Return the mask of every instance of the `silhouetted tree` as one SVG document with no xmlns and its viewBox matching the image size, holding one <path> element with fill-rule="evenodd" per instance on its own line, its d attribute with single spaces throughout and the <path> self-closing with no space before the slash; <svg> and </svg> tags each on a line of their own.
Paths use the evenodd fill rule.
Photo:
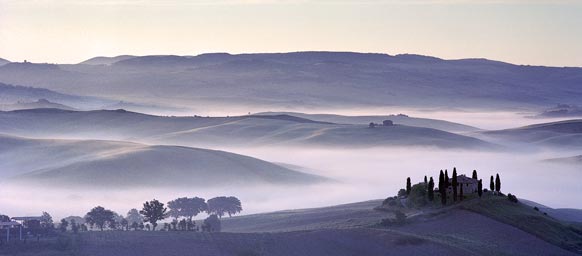
<svg viewBox="0 0 582 256">
<path fill-rule="evenodd" d="M 428 185 L 428 182 L 426 174 L 424 177 L 424 184 L 427 185 Z"/>
<path fill-rule="evenodd" d="M 218 218 L 216 214 L 213 214 L 209 216 L 209 217 L 205 219 L 202 227 L 203 231 L 212 232 L 220 232 L 221 230 L 221 223 L 219 217 Z M 209 206 L 210 204 L 210 199 L 209 201 Z"/>
<path fill-rule="evenodd" d="M 478 181 L 478 196 L 481 197 L 483 192 L 483 188 L 482 181 L 480 178 Z"/>
<path fill-rule="evenodd" d="M 40 222 L 41 228 L 48 229 L 53 229 L 54 227 L 52 216 L 48 213 L 47 212 L 43 212 L 41 217 L 41 221 Z"/>
<path fill-rule="evenodd" d="M 442 192 L 444 185 L 444 174 L 442 170 L 441 169 L 439 176 L 438 186 L 439 192 Z"/>
<path fill-rule="evenodd" d="M 0 222 L 10 222 L 10 220 L 11 220 L 9 216 L 0 214 Z"/>
<path fill-rule="evenodd" d="M 136 222 L 134 222 L 131 224 L 131 228 L 135 230 L 133 231 L 137 231 L 137 230 L 139 226 L 140 225 Z"/>
<path fill-rule="evenodd" d="M 490 190 L 491 192 L 495 191 L 495 187 L 494 178 L 495 177 L 491 176 L 490 181 Z"/>
<path fill-rule="evenodd" d="M 221 218 L 224 214 L 228 214 L 230 218 L 234 214 L 236 214 L 242 211 L 242 206 L 240 200 L 237 198 L 232 196 L 228 197 L 223 196 L 217 197 L 210 199 L 207 203 L 208 208 L 207 212 L 210 214 L 215 214 Z"/>
<path fill-rule="evenodd" d="M 91 226 L 96 225 L 102 232 L 105 226 L 105 225 L 109 223 L 114 221 L 114 215 L 113 211 L 105 209 L 104 207 L 98 206 L 97 206 L 87 213 L 85 217 L 86 222 L 90 224 Z"/>
<path fill-rule="evenodd" d="M 129 222 L 126 218 L 122 218 L 120 224 L 122 228 L 122 230 L 125 229 L 127 231 L 129 231 Z"/>
<path fill-rule="evenodd" d="M 152 230 L 155 231 L 157 224 L 157 222 L 166 218 L 167 207 L 164 207 L 164 204 L 155 199 L 152 200 L 143 204 L 143 208 L 140 212 L 144 217 L 144 221 L 147 222 L 151 223 L 153 228 Z"/>
<path fill-rule="evenodd" d="M 498 194 L 499 193 L 501 188 L 501 184 L 499 174 L 496 174 L 495 185 L 495 190 Z"/>
<path fill-rule="evenodd" d="M 473 170 L 472 177 L 472 179 L 478 179 L 477 172 L 476 170 Z"/>
<path fill-rule="evenodd" d="M 137 226 L 138 228 L 140 224 L 143 223 L 143 217 L 139 212 L 136 208 L 129 210 L 127 214 L 127 220 L 130 224 L 134 230 L 137 230 Z M 134 223 L 136 224 L 134 229 Z"/>
<path fill-rule="evenodd" d="M 376 124 L 372 122 L 369 123 L 369 128 L 375 128 L 376 126 Z"/>
<path fill-rule="evenodd" d="M 70 223 L 71 229 L 75 234 L 78 233 L 79 229 L 80 229 L 80 225 L 74 220 L 76 219 L 71 219 Z"/>
<path fill-rule="evenodd" d="M 445 171 L 444 181 L 445 185 L 445 189 L 446 191 L 451 184 L 450 183 L 450 179 L 448 173 L 448 172 L 446 169 Z"/>
<path fill-rule="evenodd" d="M 411 191 L 411 180 L 409 176 L 407 179 L 406 187 L 406 191 L 407 195 L 409 195 Z"/>
<path fill-rule="evenodd" d="M 429 201 L 433 201 L 434 199 L 434 181 L 432 177 L 430 177 L 430 179 L 428 183 L 428 197 Z"/>
<path fill-rule="evenodd" d="M 113 220 L 108 222 L 108 225 L 111 230 L 117 230 L 118 228 L 118 223 L 115 219 L 115 217 Z"/>
<path fill-rule="evenodd" d="M 66 232 L 67 229 L 69 225 L 69 223 L 66 219 L 62 218 L 64 219 L 61 219 L 59 226 L 60 231 L 62 232 Z"/>
<path fill-rule="evenodd" d="M 453 194 L 453 201 L 456 201 L 457 199 L 457 190 L 458 184 L 457 173 L 456 168 L 453 169 L 452 178 L 452 184 Z"/>
<path fill-rule="evenodd" d="M 176 219 L 180 217 L 184 217 L 191 221 L 193 217 L 194 217 L 200 213 L 206 211 L 208 207 L 207 202 L 206 204 L 205 199 L 197 197 L 190 198 L 182 197 L 184 198 L 179 198 L 172 201 L 168 202 L 169 214 L 172 217 Z"/>
</svg>

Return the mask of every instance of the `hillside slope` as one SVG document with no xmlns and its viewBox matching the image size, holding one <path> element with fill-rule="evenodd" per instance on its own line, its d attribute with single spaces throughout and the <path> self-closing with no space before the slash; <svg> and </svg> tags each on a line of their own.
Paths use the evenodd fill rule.
<svg viewBox="0 0 582 256">
<path fill-rule="evenodd" d="M 582 147 L 582 119 L 577 119 L 571 120 L 537 124 L 511 129 L 483 132 L 483 134 L 492 138 L 500 140 L 512 141 L 518 143 L 523 143 L 561 148 L 578 148 Z"/>
<path fill-rule="evenodd" d="M 326 181 L 321 177 L 295 171 L 251 157 L 221 151 L 173 146 L 151 146 L 133 143 L 109 141 L 41 140 L 37 140 L 6 136 L 0 136 L 0 167 L 3 171 L 0 177 L 9 182 L 30 182 L 54 186 L 109 188 L 148 187 L 186 187 L 190 186 L 205 187 L 234 185 L 243 186 L 274 184 L 308 184 Z"/>
<path fill-rule="evenodd" d="M 204 117 L 165 117 L 148 115 L 121 110 L 113 111 L 91 111 L 85 112 L 48 109 L 38 109 L 7 112 L 0 112 L 0 133 L 29 137 L 60 138 L 84 138 L 118 140 L 131 140 L 159 144 L 169 144 L 189 146 L 242 145 L 304 145 L 366 147 L 375 146 L 422 146 L 448 148 L 479 149 L 494 149 L 493 145 L 477 139 L 433 129 L 399 125 L 371 128 L 366 125 L 347 125 L 319 122 L 285 115 L 273 116 Z"/>
</svg>

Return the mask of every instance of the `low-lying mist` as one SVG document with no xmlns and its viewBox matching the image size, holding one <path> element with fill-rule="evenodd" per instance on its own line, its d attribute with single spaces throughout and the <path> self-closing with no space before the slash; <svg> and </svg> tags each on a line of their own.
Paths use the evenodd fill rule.
<svg viewBox="0 0 582 256">
<path fill-rule="evenodd" d="M 579 199 L 581 173 L 579 167 L 571 165 L 558 165 L 540 161 L 547 158 L 562 156 L 549 152 L 527 153 L 512 153 L 453 151 L 415 148 L 333 149 L 313 149 L 265 147 L 266 148 L 220 148 L 233 152 L 260 158 L 264 160 L 301 166 L 312 173 L 330 178 L 338 182 L 301 186 L 262 186 L 199 188 L 195 186 L 188 188 L 171 188 L 95 190 L 68 189 L 64 187 L 55 188 L 50 186 L 36 188 L 0 184 L 0 213 L 12 215 L 37 215 L 46 210 L 57 218 L 73 215 L 82 216 L 94 206 L 101 205 L 122 214 L 133 208 L 140 208 L 143 202 L 155 198 L 163 202 L 185 196 L 198 196 L 208 199 L 215 196 L 232 195 L 239 197 L 243 204 L 243 214 L 289 209 L 316 207 L 383 198 L 394 195 L 401 188 L 405 186 L 406 177 L 411 177 L 413 183 L 422 182 L 424 175 L 438 179 L 439 169 L 448 169 L 450 174 L 453 167 L 457 167 L 458 174 L 470 174 L 475 168 L 487 189 L 490 176 L 500 173 L 503 192 L 515 194 L 519 197 L 535 201 L 556 208 L 582 208 L 582 203 Z"/>
</svg>

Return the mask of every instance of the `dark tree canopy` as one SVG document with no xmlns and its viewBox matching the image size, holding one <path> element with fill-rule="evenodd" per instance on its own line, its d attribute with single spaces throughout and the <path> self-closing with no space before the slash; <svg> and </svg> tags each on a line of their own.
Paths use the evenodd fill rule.
<svg viewBox="0 0 582 256">
<path fill-rule="evenodd" d="M 495 191 L 495 187 L 494 178 L 495 177 L 491 176 L 490 181 L 490 190 L 491 192 Z"/>
<path fill-rule="evenodd" d="M 463 192 L 463 187 L 461 184 L 459 194 L 459 199 L 461 202 L 464 198 L 462 197 L 464 197 Z"/>
<path fill-rule="evenodd" d="M 151 223 L 153 228 L 152 230 L 155 231 L 157 224 L 157 222 L 166 218 L 167 213 L 167 209 L 168 208 L 164 207 L 164 204 L 155 199 L 152 200 L 143 204 L 143 208 L 140 212 L 144 217 L 144 221 L 147 222 Z"/>
<path fill-rule="evenodd" d="M 10 221 L 10 217 L 9 216 L 0 214 L 0 222 L 8 222 Z"/>
<path fill-rule="evenodd" d="M 428 183 L 428 197 L 429 201 L 433 201 L 434 199 L 434 181 L 432 177 L 430 177 L 430 179 Z"/>
<path fill-rule="evenodd" d="M 495 187 L 495 191 L 499 193 L 501 189 L 501 184 L 499 174 L 496 174 Z"/>
<path fill-rule="evenodd" d="M 172 201 L 168 202 L 169 214 L 171 217 L 176 218 L 184 217 L 190 220 L 195 216 L 202 212 L 206 211 L 208 207 L 205 201 L 205 199 L 197 197 L 190 198 L 182 197 L 183 198 L 178 198 Z"/>
<path fill-rule="evenodd" d="M 481 197 L 483 192 L 483 188 L 482 181 L 480 178 L 478 181 L 478 196 Z"/>
<path fill-rule="evenodd" d="M 444 185 L 445 190 L 448 189 L 449 186 L 451 185 L 450 182 L 449 176 L 447 170 L 445 170 L 444 183 L 445 187 Z"/>
<path fill-rule="evenodd" d="M 126 218 L 129 224 L 133 226 L 133 223 L 135 223 L 138 225 L 142 223 L 143 223 L 143 217 L 139 212 L 138 210 L 134 208 L 129 211 L 128 210 L 127 216 Z"/>
<path fill-rule="evenodd" d="M 472 179 L 478 179 L 477 172 L 476 170 L 473 170 L 472 177 Z"/>
<path fill-rule="evenodd" d="M 438 186 L 439 192 L 443 192 L 442 191 L 444 187 L 444 174 L 442 170 L 441 170 L 439 175 L 439 179 Z"/>
<path fill-rule="evenodd" d="M 218 218 L 216 214 L 211 214 L 209 217 L 204 220 L 203 225 L 202 227 L 203 231 L 212 232 L 220 232 L 221 230 L 221 223 L 219 217 Z"/>
<path fill-rule="evenodd" d="M 427 184 L 428 184 L 427 176 L 425 174 L 424 179 L 424 183 Z"/>
<path fill-rule="evenodd" d="M 407 195 L 409 195 L 411 191 L 411 180 L 409 176 L 407 179 L 406 185 L 406 189 Z"/>
<path fill-rule="evenodd" d="M 230 217 L 235 214 L 242 212 L 242 206 L 240 200 L 237 198 L 232 196 L 228 197 L 222 196 L 220 197 L 216 197 L 208 200 L 207 205 L 208 206 L 207 211 L 210 215 L 215 214 L 220 218 L 226 214 Z"/>
<path fill-rule="evenodd" d="M 114 212 L 110 210 L 105 209 L 104 207 L 98 206 L 97 206 L 87 213 L 85 217 L 86 222 L 90 224 L 91 226 L 96 225 L 102 232 L 105 226 L 105 225 L 114 222 Z"/>
<path fill-rule="evenodd" d="M 457 197 L 457 190 L 458 184 L 457 173 L 456 168 L 453 169 L 452 178 L 452 182 L 453 196 L 453 201 L 456 201 Z"/>
</svg>

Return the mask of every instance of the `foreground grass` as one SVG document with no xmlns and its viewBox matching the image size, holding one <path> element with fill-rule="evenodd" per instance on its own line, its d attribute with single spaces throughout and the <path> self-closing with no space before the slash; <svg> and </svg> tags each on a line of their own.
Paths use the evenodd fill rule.
<svg viewBox="0 0 582 256">
<path fill-rule="evenodd" d="M 542 212 L 535 210 L 531 207 L 522 203 L 515 203 L 511 202 L 504 196 L 496 196 L 488 193 L 481 198 L 466 201 L 459 206 L 460 208 L 475 212 L 506 224 L 514 226 L 550 243 L 570 251 L 578 253 L 582 253 L 582 228 L 562 222 L 547 215 Z"/>
<path fill-rule="evenodd" d="M 0 255 L 29 256 L 71 256 L 78 255 L 77 251 L 80 243 L 80 238 L 78 235 L 70 234 L 59 234 L 54 237 L 44 238 L 37 242 L 37 240 L 24 242 L 15 240 L 12 241 L 8 244 L 2 244 L 0 247 Z"/>
</svg>

